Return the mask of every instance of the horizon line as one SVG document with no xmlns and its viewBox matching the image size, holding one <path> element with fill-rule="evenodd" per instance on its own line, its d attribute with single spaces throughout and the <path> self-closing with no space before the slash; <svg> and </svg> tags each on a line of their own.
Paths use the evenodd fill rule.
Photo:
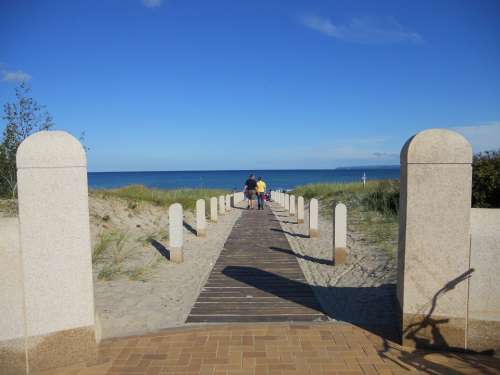
<svg viewBox="0 0 500 375">
<path fill-rule="evenodd" d="M 257 171 L 323 171 L 345 169 L 363 169 L 361 168 L 372 169 L 380 168 L 382 169 L 392 167 L 390 168 L 399 167 L 400 169 L 400 164 L 387 164 L 383 165 L 378 165 L 356 166 L 345 167 L 325 168 L 299 168 L 295 169 L 291 168 L 284 168 L 280 169 L 276 168 L 264 169 L 196 169 L 174 170 L 134 170 L 126 171 L 128 170 L 118 171 L 87 171 L 87 173 L 146 173 L 179 172 L 239 172 L 244 171 L 248 172 Z"/>
</svg>

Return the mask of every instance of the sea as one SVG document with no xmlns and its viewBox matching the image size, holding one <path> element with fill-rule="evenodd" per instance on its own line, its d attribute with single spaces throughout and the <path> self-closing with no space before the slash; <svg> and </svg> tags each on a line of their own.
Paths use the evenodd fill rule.
<svg viewBox="0 0 500 375">
<path fill-rule="evenodd" d="M 117 188 L 134 184 L 140 184 L 152 188 L 170 189 L 191 188 L 217 188 L 231 190 L 238 190 L 242 188 L 250 173 L 263 178 L 269 189 L 277 190 L 282 189 L 292 189 L 301 185 L 315 183 L 339 183 L 360 182 L 365 173 L 367 181 L 386 179 L 399 179 L 400 171 L 399 166 L 376 168 L 372 167 L 362 168 L 347 168 L 312 170 L 232 170 L 210 171 L 188 171 L 112 172 L 88 172 L 89 188 L 94 189 L 102 189 Z"/>
</svg>

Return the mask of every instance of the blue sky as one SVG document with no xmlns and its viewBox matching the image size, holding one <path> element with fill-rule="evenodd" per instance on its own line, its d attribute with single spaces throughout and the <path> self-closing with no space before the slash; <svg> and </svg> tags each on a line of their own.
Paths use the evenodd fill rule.
<svg viewBox="0 0 500 375">
<path fill-rule="evenodd" d="M 28 80 L 33 89 L 33 96 L 53 114 L 57 127 L 78 135 L 85 130 L 90 171 L 298 168 L 333 168 L 338 166 L 399 163 L 398 154 L 405 140 L 419 130 L 436 127 L 453 128 L 465 134 L 476 151 L 500 147 L 500 0 L 406 1 L 308 0 L 266 1 L 114 0 L 54 1 L 0 0 L 0 104 L 12 100 L 15 86 L 20 79 Z"/>
</svg>

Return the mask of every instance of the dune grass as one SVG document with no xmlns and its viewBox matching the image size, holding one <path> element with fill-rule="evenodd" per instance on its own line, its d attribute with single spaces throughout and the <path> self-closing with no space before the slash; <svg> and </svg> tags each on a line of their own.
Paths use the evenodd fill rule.
<svg viewBox="0 0 500 375">
<path fill-rule="evenodd" d="M 346 204 L 348 211 L 348 225 L 353 230 L 359 231 L 368 238 L 370 242 L 393 257 L 396 253 L 398 230 L 399 192 L 399 180 L 381 180 L 379 181 L 369 181 L 364 188 L 362 183 L 312 184 L 298 187 L 292 192 L 297 196 L 301 195 L 307 200 L 314 198 L 319 199 L 322 215 L 331 218 L 333 214 L 333 203 L 340 202 Z"/>
<path fill-rule="evenodd" d="M 134 209 L 142 202 L 149 202 L 159 206 L 167 207 L 174 203 L 180 203 L 185 210 L 194 210 L 197 199 L 206 199 L 206 207 L 208 207 L 210 197 L 216 197 L 230 193 L 228 190 L 216 189 L 174 189 L 170 190 L 164 189 L 157 189 L 149 188 L 143 185 L 131 185 L 122 188 L 111 189 L 94 190 L 90 193 L 104 198 L 109 197 L 116 197 L 128 200 L 128 208 Z"/>
<path fill-rule="evenodd" d="M 92 256 L 93 265 L 99 269 L 97 276 L 98 280 L 105 281 L 109 281 L 114 280 L 123 276 L 128 277 L 130 280 L 146 282 L 152 277 L 154 269 L 159 266 L 161 259 L 157 258 L 142 266 L 135 266 L 127 265 L 127 260 L 132 259 L 135 254 L 135 249 L 131 247 L 127 243 L 128 235 L 124 232 L 115 230 L 111 232 L 101 232 L 97 238 L 97 242 L 93 249 Z"/>
<path fill-rule="evenodd" d="M 343 183 L 321 184 L 311 184 L 298 187 L 292 191 L 297 196 L 302 196 L 306 199 L 316 198 L 323 202 L 323 206 L 334 201 L 345 203 L 348 207 L 355 208 L 360 208 L 366 210 L 379 212 L 381 214 L 388 217 L 397 217 L 399 208 L 399 182 L 396 180 L 382 180 L 378 181 L 368 181 L 365 188 L 362 183 Z"/>
</svg>

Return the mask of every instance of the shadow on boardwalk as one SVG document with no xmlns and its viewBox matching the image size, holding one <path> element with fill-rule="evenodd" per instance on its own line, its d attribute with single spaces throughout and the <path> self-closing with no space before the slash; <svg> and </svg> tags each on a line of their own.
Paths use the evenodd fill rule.
<svg viewBox="0 0 500 375">
<path fill-rule="evenodd" d="M 286 249 L 278 247 L 271 246 L 270 248 L 271 250 L 293 255 L 298 258 L 302 259 L 316 263 L 326 265 L 332 265 L 335 263 L 331 260 L 328 260 L 314 257 L 306 255 L 299 254 L 289 249 Z"/>
<path fill-rule="evenodd" d="M 254 267 L 228 266 L 222 271 L 224 275 L 278 297 L 304 306 L 326 314 L 333 320 L 351 323 L 392 341 L 398 341 L 396 321 L 395 298 L 395 285 L 383 285 L 379 287 L 355 287 L 351 288 L 341 287 L 331 287 L 313 286 L 306 282 L 295 281 Z M 287 284 L 289 290 L 304 290 L 311 287 L 316 295 L 321 295 L 326 292 L 330 295 L 334 295 L 336 301 L 325 311 L 316 303 L 290 294 L 286 289 L 278 289 L 273 286 Z M 375 315 L 370 307 L 371 303 L 382 303 L 392 307 L 385 316 Z"/>
</svg>

